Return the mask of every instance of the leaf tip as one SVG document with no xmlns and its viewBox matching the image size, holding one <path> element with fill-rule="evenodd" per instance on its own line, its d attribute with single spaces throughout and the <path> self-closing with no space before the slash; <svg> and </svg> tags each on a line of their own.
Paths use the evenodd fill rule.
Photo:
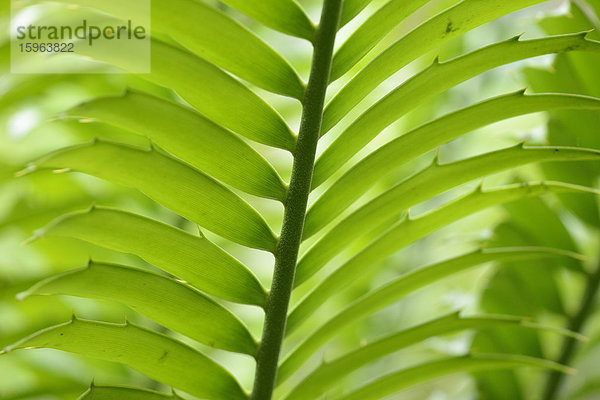
<svg viewBox="0 0 600 400">
<path fill-rule="evenodd" d="M 36 230 L 33 235 L 29 238 L 20 243 L 20 247 L 24 247 L 38 240 L 43 237 L 43 231 L 39 230 Z"/>
<path fill-rule="evenodd" d="M 24 291 L 20 292 L 15 295 L 15 299 L 19 302 L 23 302 L 26 298 L 30 296 L 30 292 L 28 291 Z"/>
<path fill-rule="evenodd" d="M 479 182 L 476 188 L 475 187 L 474 193 L 482 193 L 484 191 L 483 188 L 484 183 L 485 179 L 486 178 L 482 178 Z"/>
<path fill-rule="evenodd" d="M 589 35 L 595 31 L 597 29 L 589 29 L 589 30 L 581 32 L 580 35 L 582 38 L 587 40 Z"/>
<path fill-rule="evenodd" d="M 36 171 L 37 170 L 37 166 L 34 164 L 29 164 L 27 167 L 22 170 L 16 172 L 14 175 L 15 178 L 19 178 L 32 173 Z"/>
<path fill-rule="evenodd" d="M 522 32 L 522 33 L 516 35 L 511 38 L 510 40 L 517 42 L 520 41 L 520 40 L 525 33 L 526 32 Z"/>
<path fill-rule="evenodd" d="M 435 152 L 435 154 L 432 160 L 431 165 L 432 166 L 439 166 L 440 164 L 439 156 L 440 152 L 440 148 L 438 147 Z"/>
</svg>

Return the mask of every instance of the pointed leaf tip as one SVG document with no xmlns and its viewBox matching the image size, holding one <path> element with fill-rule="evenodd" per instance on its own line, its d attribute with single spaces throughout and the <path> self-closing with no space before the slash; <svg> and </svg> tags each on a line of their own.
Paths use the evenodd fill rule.
<svg viewBox="0 0 600 400">
<path fill-rule="evenodd" d="M 29 164 L 27 167 L 22 170 L 16 172 L 14 175 L 15 178 L 19 178 L 32 173 L 36 171 L 37 170 L 37 166 L 33 164 Z"/>
<path fill-rule="evenodd" d="M 34 236 L 33 236 L 21 242 L 19 246 L 22 247 L 24 247 L 36 240 L 38 239 Z"/>
<path fill-rule="evenodd" d="M 21 302 L 25 300 L 26 298 L 30 296 L 30 292 L 28 291 L 23 291 L 21 292 L 20 292 L 15 295 L 15 299 L 19 302 Z"/>
<path fill-rule="evenodd" d="M 522 32 L 522 33 L 516 35 L 511 38 L 511 40 L 519 42 L 522 37 L 525 33 L 526 32 Z"/>
</svg>

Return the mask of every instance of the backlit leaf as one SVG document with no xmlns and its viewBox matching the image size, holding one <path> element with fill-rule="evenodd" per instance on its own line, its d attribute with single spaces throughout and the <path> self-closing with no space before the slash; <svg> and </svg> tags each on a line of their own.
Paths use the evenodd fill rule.
<svg viewBox="0 0 600 400">
<path fill-rule="evenodd" d="M 223 0 L 223 2 L 262 23 L 276 30 L 311 41 L 313 40 L 316 29 L 299 4 L 294 0 Z"/>
<path fill-rule="evenodd" d="M 545 193 L 578 192 L 586 192 L 600 194 L 598 190 L 555 182 L 542 182 L 513 185 L 487 191 L 478 188 L 473 192 L 448 203 L 414 219 L 404 219 L 391 227 L 384 233 L 322 281 L 307 295 L 301 301 L 291 312 L 288 319 L 287 329 L 292 330 L 311 315 L 332 296 L 349 285 L 359 277 L 369 271 L 373 271 L 372 265 L 391 255 L 400 249 L 453 222 L 487 208 L 523 198 L 538 196 Z M 298 274 L 305 274 L 305 265 L 298 269 Z"/>
<path fill-rule="evenodd" d="M 166 100 L 139 92 L 127 91 L 123 96 L 99 98 L 79 105 L 64 113 L 69 116 L 88 118 L 101 121 L 145 136 L 166 150 L 209 175 L 223 182 L 245 191 L 259 196 L 283 200 L 288 189 L 271 165 L 251 147 L 232 133 L 191 110 Z M 126 113 L 121 112 L 126 109 Z"/>
<path fill-rule="evenodd" d="M 149 197 L 186 218 L 226 238 L 247 246 L 274 252 L 277 239 L 263 218 L 247 203 L 228 189 L 201 172 L 152 148 L 148 149 L 136 148 L 106 141 L 94 140 L 92 143 L 74 146 L 54 152 L 31 164 L 28 170 L 45 169 L 64 169 L 90 174 L 114 183 L 137 189 Z"/>
<path fill-rule="evenodd" d="M 450 189 L 475 179 L 535 162 L 555 161 L 600 160 L 600 150 L 559 147 L 526 147 L 519 145 L 446 164 L 440 164 L 436 158 L 430 166 L 411 176 L 367 203 L 351 214 L 329 231 L 312 247 L 300 261 L 298 274 L 296 278 L 296 285 L 300 284 L 311 276 L 360 235 L 373 229 L 391 219 L 398 218 L 404 210 Z"/>
<path fill-rule="evenodd" d="M 219 364 L 192 348 L 172 338 L 132 324 L 112 324 L 73 318 L 72 321 L 40 331 L 7 348 L 0 354 L 22 349 L 52 348 L 103 360 L 122 363 L 150 377 L 196 396 L 208 399 L 222 400 L 223 399 L 241 400 L 249 398 L 234 377 Z"/>
<path fill-rule="evenodd" d="M 491 262 L 501 262 L 509 260 L 529 260 L 554 258 L 577 257 L 575 254 L 559 250 L 533 247 L 525 247 L 521 248 L 507 248 L 483 249 L 408 272 L 396 279 L 364 295 L 353 302 L 314 331 L 298 345 L 282 363 L 280 367 L 279 382 L 283 381 L 305 363 L 316 351 L 333 337 L 343 331 L 343 328 L 370 315 L 399 300 L 411 293 L 427 285 L 462 271 Z M 291 318 L 291 324 L 286 331 L 287 335 L 294 331 L 297 326 Z M 327 363 L 323 368 L 328 369 Z"/>
<path fill-rule="evenodd" d="M 600 51 L 600 42 L 586 39 L 587 32 L 558 36 L 540 39 L 520 41 L 518 36 L 508 40 L 494 44 L 442 63 L 436 59 L 430 66 L 395 89 L 365 112 L 324 151 L 315 164 L 313 187 L 317 187 L 383 130 L 411 110 L 422 104 L 433 96 L 493 68 L 524 59 L 552 53 L 575 50 Z M 330 120 L 336 124 L 340 119 Z M 324 120 L 324 125 L 333 127 Z M 407 103 L 406 98 L 412 99 Z"/>
<path fill-rule="evenodd" d="M 322 195 L 316 200 L 307 213 L 304 234 L 305 239 L 325 226 L 375 184 L 377 180 L 418 156 L 476 129 L 498 121 L 534 112 L 564 109 L 600 109 L 600 99 L 581 96 L 548 94 L 532 95 L 524 95 L 522 91 L 487 100 L 446 115 L 422 125 L 383 145 L 363 159 L 340 178 Z"/>
<path fill-rule="evenodd" d="M 37 237 L 54 236 L 75 238 L 122 252 L 134 254 L 163 270 L 186 281 L 194 287 L 227 300 L 263 306 L 266 301 L 266 292 L 257 279 L 245 266 L 205 238 L 192 235 L 169 225 L 138 215 L 104 207 L 93 207 L 87 211 L 70 214 L 57 219 L 46 227 L 35 232 Z"/>
<path fill-rule="evenodd" d="M 67 295 L 115 301 L 119 302 L 143 314 L 164 326 L 205 344 L 226 350 L 254 355 L 257 349 L 257 343 L 241 321 L 225 308 L 191 287 L 174 279 L 146 271 L 134 268 L 94 262 L 90 262 L 86 267 L 53 276 L 42 281 L 19 295 L 20 299 L 35 295 Z"/>
<path fill-rule="evenodd" d="M 376 400 L 404 389 L 442 376 L 459 372 L 468 372 L 488 370 L 498 370 L 525 367 L 541 368 L 559 371 L 563 373 L 574 374 L 573 369 L 551 361 L 535 358 L 517 355 L 492 354 L 488 355 L 475 355 L 449 358 L 420 365 L 384 376 L 347 395 L 341 397 L 340 400 Z"/>
<path fill-rule="evenodd" d="M 420 25 L 390 46 L 364 68 L 346 85 L 328 105 L 325 112 L 323 126 L 325 132 L 329 129 L 376 87 L 386 79 L 418 57 L 448 40 L 499 17 L 534 4 L 540 3 L 544 0 L 464 0 L 454 6 L 433 17 Z M 331 78 L 335 79 L 342 75 L 345 71 L 339 67 L 331 71 Z"/>
<path fill-rule="evenodd" d="M 158 40 L 151 40 L 151 74 L 139 74 L 139 77 L 161 86 L 172 89 L 191 105 L 201 113 L 218 124 L 257 142 L 291 151 L 295 145 L 295 137 L 280 115 L 257 95 L 230 75 L 194 54 Z M 126 56 L 115 51 L 113 47 L 90 46 L 79 51 L 81 54 L 126 70 L 131 67 Z"/>
</svg>

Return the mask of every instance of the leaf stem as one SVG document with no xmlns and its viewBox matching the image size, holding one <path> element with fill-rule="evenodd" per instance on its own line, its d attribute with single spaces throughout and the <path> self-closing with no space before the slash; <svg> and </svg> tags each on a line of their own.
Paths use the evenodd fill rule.
<svg viewBox="0 0 600 400">
<path fill-rule="evenodd" d="M 310 76 L 303 102 L 303 109 L 301 125 L 295 151 L 291 179 L 286 202 L 282 230 L 275 256 L 275 265 L 272 285 L 265 310 L 265 320 L 261 342 L 256 359 L 257 363 L 253 390 L 251 400 L 268 400 L 272 398 L 276 377 L 281 347 L 284 335 L 290 296 L 292 291 L 299 249 L 301 242 L 306 210 L 311 186 L 316 150 L 321 127 L 326 91 L 328 87 L 335 39 L 341 12 L 342 0 L 324 0 L 320 23 L 315 37 L 313 58 Z"/>
<path fill-rule="evenodd" d="M 578 311 L 569 321 L 568 329 L 574 332 L 581 332 L 589 318 L 594 311 L 594 307 L 595 299 L 600 288 L 600 260 L 595 271 L 588 276 L 585 291 L 580 304 Z M 557 371 L 552 371 L 549 375 L 542 400 L 553 400 L 558 397 L 565 375 Z M 561 352 L 557 362 L 563 365 L 569 365 L 575 353 L 578 343 L 577 339 L 567 336 L 564 340 Z"/>
</svg>

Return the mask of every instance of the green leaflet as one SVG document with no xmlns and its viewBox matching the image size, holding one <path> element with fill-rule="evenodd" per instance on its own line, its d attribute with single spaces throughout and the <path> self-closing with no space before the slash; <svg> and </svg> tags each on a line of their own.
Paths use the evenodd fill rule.
<svg viewBox="0 0 600 400">
<path fill-rule="evenodd" d="M 83 355 L 85 356 L 124 364 L 156 380 L 202 398 L 220 400 L 248 399 L 247 395 L 230 373 L 214 361 L 190 347 L 168 336 L 128 323 L 119 325 L 74 318 L 69 322 L 42 330 L 5 349 L 0 354 L 19 349 L 44 348 L 51 348 Z"/>
<path fill-rule="evenodd" d="M 341 379 L 355 370 L 402 349 L 432 337 L 470 329 L 480 329 L 493 328 L 504 325 L 531 327 L 522 319 L 506 316 L 486 316 L 461 318 L 457 312 L 427 322 L 377 340 L 333 360 L 324 362 L 297 385 L 284 399 L 289 400 L 299 400 L 307 398 L 317 398 L 325 393 Z"/>
<path fill-rule="evenodd" d="M 519 145 L 446 164 L 441 164 L 435 159 L 430 166 L 399 183 L 355 211 L 326 233 L 304 256 L 299 263 L 295 282 L 298 286 L 316 273 L 330 260 L 360 235 L 373 229 L 389 220 L 399 217 L 404 210 L 414 205 L 431 198 L 445 191 L 475 179 L 530 163 L 550 161 L 600 160 L 600 151 L 585 149 L 562 147 L 526 147 Z"/>
<path fill-rule="evenodd" d="M 95 139 L 92 143 L 74 146 L 56 151 L 33 163 L 28 170 L 45 169 L 65 169 L 90 174 L 114 183 L 137 189 L 149 197 L 184 217 L 217 234 L 238 243 L 251 247 L 274 252 L 277 239 L 263 218 L 245 201 L 225 187 L 199 171 L 152 148 L 148 150 Z"/>
<path fill-rule="evenodd" d="M 92 385 L 89 390 L 84 393 L 78 400 L 113 400 L 117 399 L 122 400 L 164 400 L 168 399 L 175 400 L 183 399 L 175 394 L 170 395 L 154 391 L 138 388 L 125 387 L 103 386 Z"/>
<path fill-rule="evenodd" d="M 264 306 L 266 299 L 266 292 L 257 279 L 245 266 L 205 238 L 189 234 L 179 229 L 142 216 L 104 207 L 92 207 L 89 211 L 70 214 L 57 219 L 46 227 L 36 232 L 37 237 L 49 236 L 72 237 L 115 250 L 136 255 L 157 267 L 188 282 L 192 286 L 213 295 L 235 302 Z"/>
<path fill-rule="evenodd" d="M 364 8 L 370 4 L 372 0 L 344 0 L 342 11 L 340 19 L 339 28 L 343 27 L 345 25 L 349 22 L 361 12 Z"/>
<path fill-rule="evenodd" d="M 163 99 L 135 91 L 127 91 L 123 96 L 98 98 L 74 107 L 65 113 L 69 116 L 91 118 L 146 136 L 161 147 L 195 167 L 217 179 L 251 194 L 283 201 L 288 188 L 270 164 L 250 146 L 229 131 L 187 108 Z M 126 113 L 121 112 L 126 109 Z"/>
<path fill-rule="evenodd" d="M 180 0 L 156 1 L 152 3 L 153 26 L 169 35 L 197 54 L 250 82 L 264 89 L 301 100 L 304 94 L 304 83 L 288 62 L 278 53 L 240 24 L 223 13 L 198 1 Z M 289 20 L 285 22 L 285 26 L 290 28 L 292 17 L 298 20 L 306 16 L 294 2 L 281 0 L 270 1 L 261 0 L 251 7 L 254 12 L 266 3 L 271 3 L 268 10 L 273 11 L 273 4 L 280 6 L 278 23 L 284 19 L 284 12 L 290 10 Z M 178 31 L 174 36 L 173 30 Z M 229 1 L 230 5 L 236 1 Z M 244 0 L 246 4 L 251 2 Z"/>
<path fill-rule="evenodd" d="M 52 276 L 38 283 L 26 291 L 18 294 L 19 300 L 34 295 L 66 295 L 114 301 L 119 302 L 148 317 L 171 330 L 178 332 L 207 345 L 222 349 L 254 356 L 257 350 L 257 343 L 242 322 L 229 311 L 211 299 L 189 286 L 174 279 L 140 269 L 94 262 L 90 262 L 86 267 Z"/>
<path fill-rule="evenodd" d="M 220 11 L 199 1 L 181 0 L 171 0 L 167 2 L 160 0 L 154 0 L 151 5 L 152 17 L 151 23 L 153 31 L 164 33 L 201 57 L 266 90 L 300 99 L 304 92 L 304 84 L 292 67 L 275 51 L 264 42 L 236 21 Z M 69 4 L 76 4 L 97 9 L 120 18 L 129 19 L 139 14 L 134 1 L 104 0 L 100 2 L 93 0 L 55 0 Z M 44 0 L 36 0 L 38 4 Z"/>
<path fill-rule="evenodd" d="M 523 198 L 539 195 L 550 192 L 559 193 L 563 192 L 600 193 L 595 189 L 555 182 L 541 182 L 506 186 L 499 189 L 484 191 L 480 187 L 471 193 L 414 219 L 404 219 L 394 225 L 356 255 L 318 284 L 291 312 L 289 316 L 286 329 L 291 332 L 332 296 L 337 292 L 346 287 L 363 274 L 374 269 L 367 269 L 377 262 L 391 255 L 403 247 L 420 239 L 434 231 L 453 222 L 487 208 Z"/>
<path fill-rule="evenodd" d="M 306 39 L 312 41 L 314 37 L 316 29 L 300 5 L 294 0 L 223 0 L 223 2 L 271 28 L 290 35 Z"/>
<path fill-rule="evenodd" d="M 600 51 L 600 42 L 585 39 L 587 32 L 557 36 L 548 38 L 520 41 L 518 36 L 508 40 L 494 44 L 442 63 L 436 59 L 432 65 L 402 84 L 366 111 L 326 149 L 316 162 L 312 187 L 317 187 L 383 130 L 406 113 L 437 94 L 486 71 L 519 60 L 552 53 L 575 50 Z M 411 101 L 407 102 L 408 97 Z"/>
<path fill-rule="evenodd" d="M 376 12 L 350 36 L 346 42 L 338 49 L 333 59 L 332 70 L 339 71 L 336 75 L 341 76 L 350 69 L 368 53 L 379 41 L 404 19 L 426 3 L 429 0 L 390 0 Z M 335 79 L 332 75 L 332 80 Z"/>
<path fill-rule="evenodd" d="M 292 151 L 295 145 L 295 137 L 280 115 L 262 99 L 244 85 L 212 64 L 191 53 L 158 40 L 152 40 L 151 49 L 151 62 L 152 72 L 148 74 L 140 74 L 139 77 L 164 87 L 172 89 L 201 113 L 218 124 L 252 140 L 268 145 Z M 127 58 L 109 48 L 91 46 L 78 50 L 82 54 L 126 70 L 130 67 L 127 63 Z M 192 86 L 189 82 L 196 82 Z"/>
<path fill-rule="evenodd" d="M 326 108 L 323 120 L 323 132 L 327 132 L 333 126 L 376 87 L 386 79 L 426 52 L 437 47 L 444 42 L 485 23 L 512 12 L 544 1 L 542 0 L 465 0 L 433 17 L 420 25 L 386 49 L 357 74 L 332 100 Z M 332 69 L 331 76 L 332 80 L 339 78 L 345 71 L 339 68 L 344 66 L 339 64 L 337 69 Z"/>
<path fill-rule="evenodd" d="M 506 248 L 483 249 L 408 272 L 383 286 L 364 295 L 337 314 L 313 332 L 284 360 L 280 367 L 278 378 L 282 382 L 299 368 L 323 345 L 347 326 L 392 304 L 407 295 L 427 285 L 457 273 L 489 262 L 500 262 L 510 260 L 522 260 L 537 259 L 549 257 L 578 257 L 575 254 L 560 250 L 532 247 Z M 307 381 L 312 383 L 314 379 L 320 380 L 321 373 L 331 377 L 329 364 L 324 364 L 323 368 L 324 372 L 315 372 L 316 377 Z M 297 326 L 292 323 L 287 331 L 289 335 Z M 373 357 L 377 358 L 377 353 L 373 352 Z"/>
<path fill-rule="evenodd" d="M 340 398 L 340 400 L 373 400 L 380 399 L 404 389 L 442 376 L 459 372 L 468 372 L 488 370 L 509 369 L 523 367 L 541 368 L 559 371 L 563 373 L 573 374 L 575 370 L 554 362 L 537 358 L 516 355 L 494 354 L 476 355 L 465 356 L 449 358 L 420 365 L 386 375 Z"/>
<path fill-rule="evenodd" d="M 304 238 L 308 238 L 330 222 L 376 183 L 378 179 L 419 155 L 424 153 L 475 129 L 506 119 L 535 112 L 563 109 L 600 109 L 600 99 L 581 96 L 554 94 L 526 95 L 521 91 L 487 100 L 446 115 L 422 125 L 382 146 L 363 159 L 341 177 L 316 200 L 307 213 L 304 231 Z"/>
</svg>

